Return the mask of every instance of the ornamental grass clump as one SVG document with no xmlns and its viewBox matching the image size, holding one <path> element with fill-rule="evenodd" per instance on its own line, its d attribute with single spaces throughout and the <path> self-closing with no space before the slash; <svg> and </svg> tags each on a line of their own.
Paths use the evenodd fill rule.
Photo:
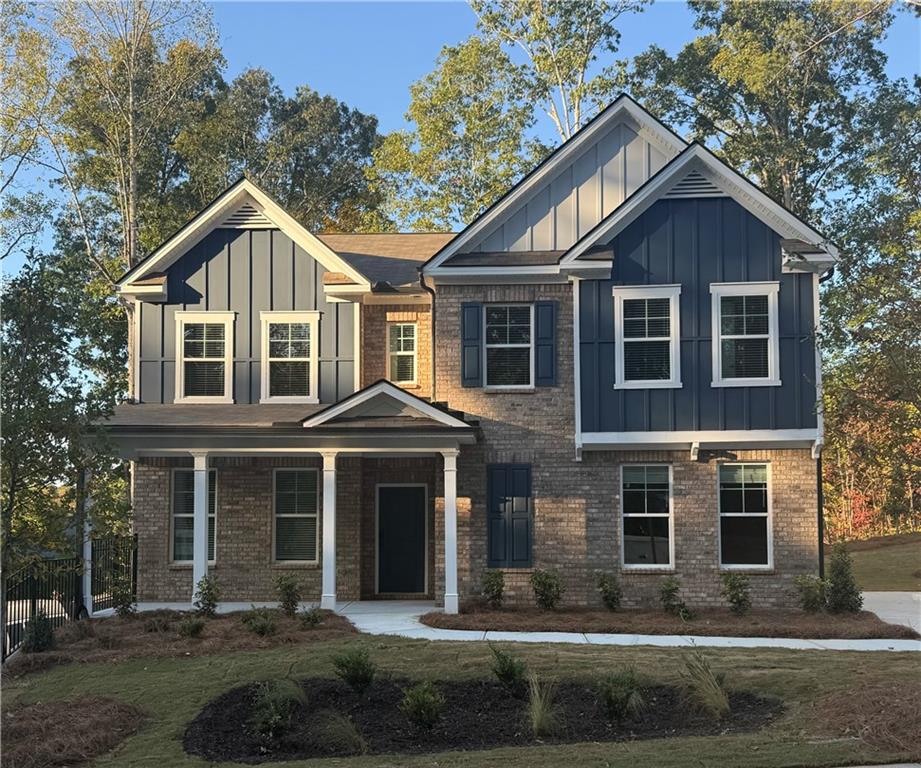
<svg viewBox="0 0 921 768">
<path fill-rule="evenodd" d="M 621 722 L 629 717 L 638 717 L 646 708 L 646 698 L 645 691 L 634 668 L 630 667 L 625 667 L 606 676 L 599 685 L 599 697 L 610 719 L 615 722 Z"/>
<path fill-rule="evenodd" d="M 482 584 L 482 594 L 488 606 L 492 608 L 500 608 L 503 602 L 504 590 L 504 575 L 502 571 L 496 570 L 487 570 L 484 574 Z"/>
<path fill-rule="evenodd" d="M 372 684 L 376 673 L 376 666 L 371 659 L 366 649 L 358 647 L 351 647 L 333 657 L 333 662 L 336 674 L 354 690 L 361 695 Z"/>
<path fill-rule="evenodd" d="M 404 697 L 399 705 L 400 709 L 407 717 L 414 724 L 426 730 L 431 730 L 440 718 L 445 702 L 444 697 L 431 682 L 425 681 L 412 686 L 404 692 Z"/>
<path fill-rule="evenodd" d="M 528 694 L 527 713 L 530 725 L 534 736 L 538 738 L 552 736 L 560 731 L 560 714 L 555 702 L 556 694 L 556 683 L 551 680 L 541 680 L 535 675 L 531 675 L 528 680 Z"/>
<path fill-rule="evenodd" d="M 538 607 L 544 610 L 554 610 L 558 605 L 565 591 L 560 574 L 554 570 L 535 570 L 532 574 L 530 580 Z"/>
<path fill-rule="evenodd" d="M 191 615 L 186 615 L 177 623 L 177 630 L 180 636 L 186 638 L 196 638 L 200 637 L 205 627 L 205 619 L 199 616 Z"/>
<path fill-rule="evenodd" d="M 318 607 L 312 607 L 301 612 L 298 616 L 300 620 L 301 624 L 304 629 L 313 629 L 317 627 L 322 623 L 324 616 L 323 611 Z"/>
<path fill-rule="evenodd" d="M 722 585 L 721 594 L 730 604 L 730 610 L 735 614 L 741 616 L 749 612 L 752 606 L 750 591 L 750 583 L 748 578 L 745 574 L 726 572 L 721 577 Z"/>
<path fill-rule="evenodd" d="M 302 687 L 292 680 L 286 678 L 281 680 L 267 681 L 259 684 L 254 699 L 250 726 L 254 732 L 264 739 L 273 740 L 286 733 L 290 728 L 293 714 L 307 706 L 307 699 Z"/>
<path fill-rule="evenodd" d="M 270 636 L 275 634 L 277 630 L 277 624 L 275 615 L 272 610 L 265 608 L 257 608 L 253 606 L 250 611 L 245 613 L 241 618 L 242 623 L 252 632 L 262 637 Z"/>
<path fill-rule="evenodd" d="M 616 611 L 620 608 L 622 597 L 622 589 L 616 576 L 608 573 L 599 573 L 597 580 L 597 588 L 604 604 L 610 611 Z"/>
<path fill-rule="evenodd" d="M 730 713 L 730 704 L 723 674 L 714 672 L 708 660 L 698 648 L 683 655 L 683 666 L 679 673 L 684 683 L 686 695 L 689 703 L 693 708 L 719 721 Z"/>
<path fill-rule="evenodd" d="M 309 727 L 309 742 L 322 753 L 328 755 L 362 755 L 368 751 L 367 743 L 352 720 L 347 716 L 333 710 L 323 710 L 311 715 Z"/>
<path fill-rule="evenodd" d="M 522 698 L 525 690 L 527 667 L 525 662 L 490 644 L 490 649 L 493 655 L 493 660 L 491 668 L 497 679 L 517 698 Z"/>
<path fill-rule="evenodd" d="M 296 614 L 300 600 L 300 586 L 297 577 L 293 574 L 280 574 L 275 579 L 274 584 L 279 602 L 279 607 L 283 614 L 292 619 Z"/>
</svg>

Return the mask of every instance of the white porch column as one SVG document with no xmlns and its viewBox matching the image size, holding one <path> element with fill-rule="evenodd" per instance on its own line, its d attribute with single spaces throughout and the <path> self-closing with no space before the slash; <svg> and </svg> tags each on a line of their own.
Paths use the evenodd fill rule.
<svg viewBox="0 0 921 768">
<path fill-rule="evenodd" d="M 442 451 L 444 466 L 444 534 L 445 538 L 444 555 L 445 581 L 444 612 L 450 614 L 457 614 L 459 610 L 459 602 L 457 580 L 457 450 Z"/>
<path fill-rule="evenodd" d="M 323 452 L 323 512 L 322 523 L 323 539 L 321 608 L 335 611 L 336 603 L 336 460 L 337 454 L 333 452 Z"/>
<path fill-rule="evenodd" d="M 90 505 L 88 497 L 84 502 L 86 513 L 84 520 L 84 528 L 82 534 L 82 552 L 83 562 L 82 587 L 84 606 L 88 617 L 93 617 L 92 571 L 92 540 L 91 538 L 92 528 L 88 513 L 88 509 Z"/>
<path fill-rule="evenodd" d="M 192 602 L 195 602 L 198 583 L 208 574 L 208 501 L 209 491 L 208 458 L 207 452 L 192 452 L 194 464 L 193 549 L 192 592 Z"/>
</svg>

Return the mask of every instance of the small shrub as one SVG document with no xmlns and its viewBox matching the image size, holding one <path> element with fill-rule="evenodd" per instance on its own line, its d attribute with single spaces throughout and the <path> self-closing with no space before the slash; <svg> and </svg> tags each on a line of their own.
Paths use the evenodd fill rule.
<svg viewBox="0 0 921 768">
<path fill-rule="evenodd" d="M 130 575 L 122 573 L 115 578 L 112 592 L 114 612 L 120 617 L 125 618 L 133 616 L 137 608 L 136 600 L 132 584 Z"/>
<path fill-rule="evenodd" d="M 404 697 L 399 706 L 401 710 L 407 717 L 411 721 L 419 727 L 429 730 L 434 726 L 440 717 L 444 706 L 445 700 L 443 696 L 431 682 L 426 681 L 417 684 L 406 690 Z"/>
<path fill-rule="evenodd" d="M 256 608 L 253 606 L 250 611 L 246 612 L 241 618 L 242 623 L 251 631 L 256 634 L 263 637 L 274 635 L 277 630 L 276 618 L 272 610 L 265 608 Z"/>
<path fill-rule="evenodd" d="M 560 601 L 565 590 L 561 577 L 557 571 L 534 570 L 530 579 L 538 607 L 544 610 L 552 610 L 556 608 Z"/>
<path fill-rule="evenodd" d="M 69 638 L 71 641 L 78 640 L 82 640 L 96 637 L 96 628 L 93 621 L 87 619 L 75 621 L 65 625 L 69 631 Z"/>
<path fill-rule="evenodd" d="M 250 724 L 254 732 L 265 739 L 272 740 L 287 732 L 290 727 L 292 716 L 297 710 L 305 707 L 307 703 L 306 695 L 301 687 L 290 678 L 260 683 L 255 696 Z"/>
<path fill-rule="evenodd" d="M 39 653 L 47 651 L 53 648 L 54 644 L 53 628 L 50 620 L 44 610 L 40 610 L 25 624 L 22 645 L 23 653 Z"/>
<path fill-rule="evenodd" d="M 737 615 L 743 615 L 749 612 L 751 608 L 750 583 L 746 575 L 738 573 L 727 572 L 722 575 L 722 594 L 730 604 L 730 610 Z"/>
<path fill-rule="evenodd" d="M 200 637 L 205 627 L 206 622 L 202 617 L 193 615 L 185 615 L 179 622 L 177 628 L 179 635 L 186 638 L 196 638 Z"/>
<path fill-rule="evenodd" d="M 216 613 L 220 592 L 218 583 L 216 577 L 210 575 L 206 575 L 201 578 L 196 586 L 195 599 L 193 605 L 200 616 L 213 617 Z"/>
<path fill-rule="evenodd" d="M 119 647 L 122 642 L 122 638 L 119 632 L 110 626 L 102 626 L 97 633 L 96 640 L 99 647 L 105 650 L 113 650 Z"/>
<path fill-rule="evenodd" d="M 312 607 L 301 612 L 298 616 L 300 620 L 302 627 L 306 629 L 312 629 L 317 627 L 322 623 L 324 616 L 323 611 L 318 607 Z"/>
<path fill-rule="evenodd" d="M 493 608 L 499 608 L 502 604 L 504 592 L 504 572 L 497 570 L 487 570 L 484 575 L 482 583 L 482 593 L 488 605 Z"/>
<path fill-rule="evenodd" d="M 685 684 L 687 696 L 692 706 L 698 710 L 709 715 L 715 719 L 720 720 L 730 712 L 730 705 L 724 677 L 721 673 L 714 673 L 707 659 L 698 648 L 692 652 L 684 654 L 683 661 L 683 669 L 679 672 Z"/>
<path fill-rule="evenodd" d="M 336 674 L 354 690 L 361 695 L 373 682 L 376 671 L 376 666 L 371 659 L 366 649 L 358 647 L 351 647 L 333 657 L 333 662 Z"/>
<path fill-rule="evenodd" d="M 527 667 L 525 662 L 490 644 L 490 649 L 494 657 L 491 668 L 497 679 L 504 685 L 517 697 L 523 697 L 526 681 Z"/>
<path fill-rule="evenodd" d="M 628 717 L 635 717 L 642 713 L 646 707 L 645 692 L 633 667 L 626 667 L 619 671 L 610 674 L 601 681 L 599 688 L 599 696 L 611 721 L 621 722 Z"/>
<path fill-rule="evenodd" d="M 612 611 L 616 611 L 620 608 L 622 596 L 622 590 L 618 580 L 614 574 L 601 573 L 598 577 L 597 582 L 597 587 L 605 606 Z"/>
<path fill-rule="evenodd" d="M 358 755 L 365 754 L 368 750 L 368 745 L 355 725 L 349 717 L 333 710 L 321 710 L 311 717 L 310 734 L 310 741 L 320 752 L 330 755 Z"/>
<path fill-rule="evenodd" d="M 172 623 L 166 617 L 160 616 L 153 616 L 145 619 L 143 626 L 145 632 L 162 634 L 170 631 L 173 627 Z"/>
<path fill-rule="evenodd" d="M 838 543 L 833 547 L 830 563 L 826 594 L 826 606 L 828 611 L 832 613 L 855 613 L 861 611 L 863 604 L 862 594 L 854 577 L 851 557 L 844 543 Z"/>
<path fill-rule="evenodd" d="M 539 738 L 553 735 L 559 731 L 560 721 L 559 715 L 555 702 L 556 686 L 553 681 L 541 681 L 537 676 L 533 675 L 528 678 L 528 688 L 529 696 L 527 710 L 530 723 L 534 736 Z"/>
<path fill-rule="evenodd" d="M 680 597 L 680 580 L 674 576 L 669 576 L 664 579 L 660 586 L 660 601 L 666 613 L 676 616 L 685 621 L 689 621 L 693 618 L 693 614 Z"/>
<path fill-rule="evenodd" d="M 301 597 L 300 592 L 300 586 L 297 577 L 293 574 L 279 574 L 275 580 L 275 587 L 279 601 L 279 607 L 284 615 L 293 618 L 296 614 Z"/>
<path fill-rule="evenodd" d="M 826 581 L 817 576 L 813 575 L 801 575 L 796 577 L 795 582 L 800 607 L 806 612 L 815 613 L 824 609 L 826 602 Z"/>
</svg>

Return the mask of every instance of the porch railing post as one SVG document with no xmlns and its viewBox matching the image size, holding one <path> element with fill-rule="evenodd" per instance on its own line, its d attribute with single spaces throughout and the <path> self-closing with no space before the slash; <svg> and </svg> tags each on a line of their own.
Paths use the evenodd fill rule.
<svg viewBox="0 0 921 768">
<path fill-rule="evenodd" d="M 459 602 L 457 576 L 457 450 L 451 451 L 442 451 L 444 467 L 444 547 L 445 581 L 444 609 L 445 613 L 456 614 L 459 610 Z"/>
<path fill-rule="evenodd" d="M 323 452 L 323 505 L 322 528 L 323 547 L 322 562 L 322 581 L 321 608 L 335 611 L 336 603 L 336 462 L 337 454 L 333 452 Z"/>
</svg>

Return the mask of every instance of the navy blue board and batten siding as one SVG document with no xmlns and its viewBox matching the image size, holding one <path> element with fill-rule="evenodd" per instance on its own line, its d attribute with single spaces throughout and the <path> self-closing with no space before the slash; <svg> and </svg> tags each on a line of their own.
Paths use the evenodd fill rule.
<svg viewBox="0 0 921 768">
<path fill-rule="evenodd" d="M 176 336 L 175 315 L 176 311 L 235 311 L 234 334 L 234 398 L 236 403 L 258 403 L 260 398 L 262 342 L 260 312 L 267 310 L 284 311 L 319 311 L 318 383 L 321 404 L 337 402 L 354 391 L 355 374 L 354 327 L 355 317 L 353 304 L 327 302 L 323 292 L 323 275 L 327 270 L 278 229 L 219 229 L 211 232 L 170 267 L 167 280 L 168 297 L 165 303 L 140 303 L 139 398 L 142 403 L 173 403 L 175 394 Z"/>
<path fill-rule="evenodd" d="M 582 432 L 685 431 L 800 429 L 816 428 L 816 380 L 812 273 L 782 274 L 780 236 L 730 198 L 659 200 L 613 240 L 614 264 L 611 280 L 583 280 L 579 287 Z M 780 386 L 746 387 L 712 387 L 712 340 L 710 284 L 714 283 L 779 281 Z M 615 374 L 613 286 L 680 284 L 680 343 L 682 387 L 674 389 L 614 389 Z"/>
</svg>

